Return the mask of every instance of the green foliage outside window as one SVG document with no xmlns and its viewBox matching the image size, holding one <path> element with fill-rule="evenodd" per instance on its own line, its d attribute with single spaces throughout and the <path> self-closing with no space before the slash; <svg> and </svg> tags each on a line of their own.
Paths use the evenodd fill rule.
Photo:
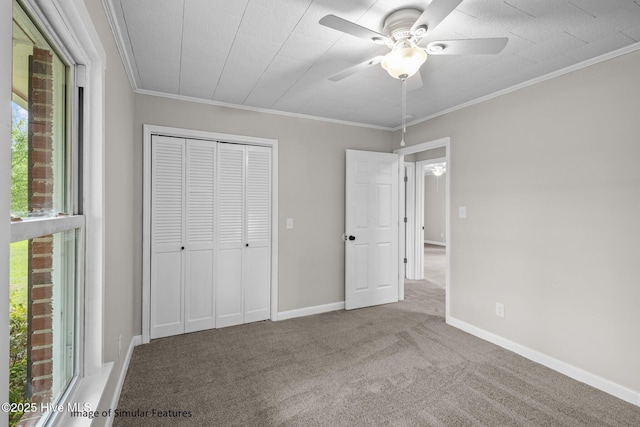
<svg viewBox="0 0 640 427">
<path fill-rule="evenodd" d="M 27 338 L 28 330 L 27 311 L 24 305 L 12 303 L 10 314 L 10 356 L 9 379 L 9 401 L 12 403 L 29 403 L 30 399 L 27 395 L 26 383 L 27 363 Z M 19 421 L 24 413 L 11 411 L 9 415 L 10 426 L 15 426 Z"/>
<path fill-rule="evenodd" d="M 28 197 L 28 141 L 26 112 L 16 104 L 12 104 L 12 142 L 11 165 L 11 211 L 14 216 L 22 217 L 26 215 L 28 207 L 27 203 Z"/>
<path fill-rule="evenodd" d="M 27 341 L 28 335 L 27 296 L 27 258 L 27 241 L 11 244 L 11 274 L 10 341 L 9 390 L 9 402 L 14 403 L 29 403 L 30 399 L 27 392 Z M 12 136 L 11 175 L 11 211 L 13 216 L 26 216 L 28 208 L 28 140 L 26 111 L 12 103 Z M 24 413 L 11 411 L 9 415 L 9 426 L 16 426 Z"/>
</svg>

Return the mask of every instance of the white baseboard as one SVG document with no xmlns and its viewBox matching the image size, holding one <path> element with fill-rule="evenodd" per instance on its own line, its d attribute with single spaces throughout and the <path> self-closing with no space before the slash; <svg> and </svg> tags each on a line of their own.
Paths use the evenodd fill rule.
<svg viewBox="0 0 640 427">
<path fill-rule="evenodd" d="M 142 344 L 142 335 L 138 335 L 132 337 L 131 341 L 124 359 L 113 396 L 110 405 L 108 409 L 114 410 L 117 409 L 118 404 L 120 397 L 122 389 L 134 348 L 134 347 Z M 111 427 L 113 422 L 114 417 L 110 417 L 106 419 L 105 427 Z"/>
<path fill-rule="evenodd" d="M 345 309 L 345 305 L 344 301 L 339 302 L 297 309 L 281 312 L 278 313 L 278 320 L 284 320 L 298 317 L 302 317 L 311 315 L 318 314 Z"/>
<path fill-rule="evenodd" d="M 567 363 L 522 345 L 499 336 L 453 317 L 447 316 L 447 324 L 462 330 L 486 341 L 490 342 L 565 375 L 569 377 L 598 389 L 640 407 L 640 391 L 631 389 Z"/>
<path fill-rule="evenodd" d="M 427 244 L 441 246 L 446 246 L 446 243 L 444 242 L 434 241 L 428 240 L 424 240 L 424 243 Z"/>
</svg>

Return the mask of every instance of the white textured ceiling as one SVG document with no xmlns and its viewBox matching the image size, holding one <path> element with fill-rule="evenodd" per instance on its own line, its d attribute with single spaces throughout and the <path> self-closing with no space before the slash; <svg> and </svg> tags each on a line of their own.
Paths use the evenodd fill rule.
<svg viewBox="0 0 640 427">
<path fill-rule="evenodd" d="M 106 0 L 113 28 L 134 88 L 143 93 L 153 92 L 196 98 L 220 103 L 299 114 L 389 128 L 397 127 L 401 122 L 401 83 L 376 66 L 337 82 L 327 80 L 333 74 L 377 55 L 386 53 L 389 49 L 317 24 L 324 15 L 333 14 L 380 32 L 385 17 L 392 11 L 409 6 L 423 10 L 430 1 L 376 0 Z M 491 37 L 509 37 L 508 45 L 499 55 L 430 56 L 421 69 L 423 86 L 407 94 L 407 114 L 418 120 L 519 84 L 638 43 L 640 39 L 640 0 L 464 0 L 428 37 L 425 41 Z"/>
</svg>

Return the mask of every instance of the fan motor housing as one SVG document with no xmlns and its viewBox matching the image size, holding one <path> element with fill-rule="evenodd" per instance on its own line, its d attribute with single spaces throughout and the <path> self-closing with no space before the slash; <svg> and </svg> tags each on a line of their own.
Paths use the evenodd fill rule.
<svg viewBox="0 0 640 427">
<path fill-rule="evenodd" d="M 406 9 L 400 9 L 389 14 L 384 21 L 383 34 L 396 41 L 412 37 L 410 30 L 414 23 L 415 23 L 422 13 L 419 9 L 408 8 Z"/>
</svg>

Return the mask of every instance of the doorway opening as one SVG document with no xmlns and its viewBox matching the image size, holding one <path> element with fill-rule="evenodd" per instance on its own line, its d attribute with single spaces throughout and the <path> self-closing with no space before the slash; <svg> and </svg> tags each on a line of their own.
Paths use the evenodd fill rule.
<svg viewBox="0 0 640 427">
<path fill-rule="evenodd" d="M 404 280 L 429 282 L 434 285 L 445 290 L 445 320 L 449 318 L 450 275 L 451 265 L 450 200 L 451 163 L 450 138 L 446 137 L 393 151 L 403 157 L 404 176 L 402 182 L 404 189 L 400 194 L 405 197 L 400 204 L 405 227 L 401 231 L 400 247 L 404 249 L 404 264 L 401 270 L 401 299 L 404 298 Z"/>
<path fill-rule="evenodd" d="M 418 172 L 415 195 L 416 215 L 417 219 L 415 232 L 421 237 L 423 252 L 417 254 L 416 279 L 427 281 L 443 289 L 446 287 L 446 202 L 447 162 L 445 156 L 416 161 L 416 168 Z M 430 157 L 442 154 L 443 149 L 439 148 L 418 153 L 415 157 Z"/>
</svg>

